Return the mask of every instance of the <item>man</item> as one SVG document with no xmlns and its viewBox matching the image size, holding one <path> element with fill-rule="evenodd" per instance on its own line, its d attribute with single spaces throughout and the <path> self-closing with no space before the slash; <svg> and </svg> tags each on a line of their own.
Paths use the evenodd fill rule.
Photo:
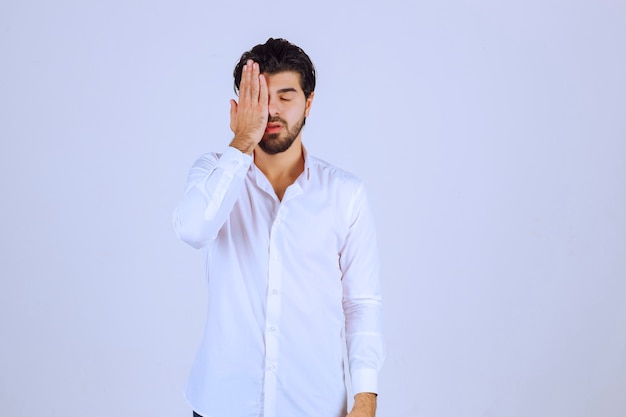
<svg viewBox="0 0 626 417">
<path fill-rule="evenodd" d="M 196 248 L 207 247 L 208 309 L 205 331 L 188 383 L 187 398 L 196 415 L 207 417 L 337 417 L 346 415 L 346 385 L 344 379 L 343 355 L 346 347 L 354 399 L 350 417 L 374 417 L 376 408 L 377 376 L 384 357 L 381 329 L 381 300 L 374 226 L 362 183 L 353 176 L 309 155 L 302 145 L 302 130 L 314 99 L 315 71 L 310 58 L 298 47 L 282 39 L 270 39 L 243 54 L 234 72 L 239 101 L 231 100 L 230 126 L 235 136 L 222 154 L 209 153 L 201 157 L 191 169 L 183 199 L 174 214 L 175 229 L 180 238 Z"/>
</svg>

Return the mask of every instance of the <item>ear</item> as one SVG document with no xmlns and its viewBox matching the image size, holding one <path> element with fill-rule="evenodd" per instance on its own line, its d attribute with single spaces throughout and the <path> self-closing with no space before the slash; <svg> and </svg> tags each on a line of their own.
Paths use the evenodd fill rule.
<svg viewBox="0 0 626 417">
<path fill-rule="evenodd" d="M 310 96 L 306 99 L 305 108 L 305 117 L 308 117 L 310 112 L 310 110 L 314 97 L 314 92 L 311 92 Z"/>
</svg>

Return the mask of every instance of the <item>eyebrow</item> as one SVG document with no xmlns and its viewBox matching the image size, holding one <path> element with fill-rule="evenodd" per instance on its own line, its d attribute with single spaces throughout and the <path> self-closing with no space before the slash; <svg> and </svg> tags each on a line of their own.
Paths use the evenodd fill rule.
<svg viewBox="0 0 626 417">
<path fill-rule="evenodd" d="M 296 92 L 298 91 L 294 88 L 285 88 L 277 90 L 277 94 L 280 94 L 292 92 Z"/>
</svg>

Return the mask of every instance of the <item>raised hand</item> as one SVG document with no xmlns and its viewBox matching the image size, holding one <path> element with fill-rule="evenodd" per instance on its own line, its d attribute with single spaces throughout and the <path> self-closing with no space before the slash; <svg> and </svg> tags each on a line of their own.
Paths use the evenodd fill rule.
<svg viewBox="0 0 626 417">
<path fill-rule="evenodd" d="M 260 74 L 259 64 L 249 59 L 243 67 L 241 80 L 239 90 L 239 104 L 234 100 L 229 101 L 231 105 L 230 112 L 230 128 L 234 132 L 235 136 L 230 145 L 246 153 L 251 154 L 257 144 L 262 138 L 266 128 L 268 120 L 268 91 L 266 81 L 264 76 Z"/>
</svg>

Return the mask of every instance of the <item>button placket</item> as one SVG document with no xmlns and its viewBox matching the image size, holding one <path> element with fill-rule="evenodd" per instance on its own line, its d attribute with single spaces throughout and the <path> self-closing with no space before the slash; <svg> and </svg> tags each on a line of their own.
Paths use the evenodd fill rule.
<svg viewBox="0 0 626 417">
<path fill-rule="evenodd" d="M 264 415 L 269 417 L 274 415 L 277 385 L 277 373 L 279 365 L 280 331 L 279 331 L 281 300 L 281 282 L 282 276 L 281 255 L 278 249 L 279 245 L 276 243 L 281 239 L 280 226 L 282 223 L 282 205 L 278 211 L 270 231 L 268 276 L 268 290 L 266 304 L 265 343 L 266 369 L 264 383 Z"/>
</svg>

